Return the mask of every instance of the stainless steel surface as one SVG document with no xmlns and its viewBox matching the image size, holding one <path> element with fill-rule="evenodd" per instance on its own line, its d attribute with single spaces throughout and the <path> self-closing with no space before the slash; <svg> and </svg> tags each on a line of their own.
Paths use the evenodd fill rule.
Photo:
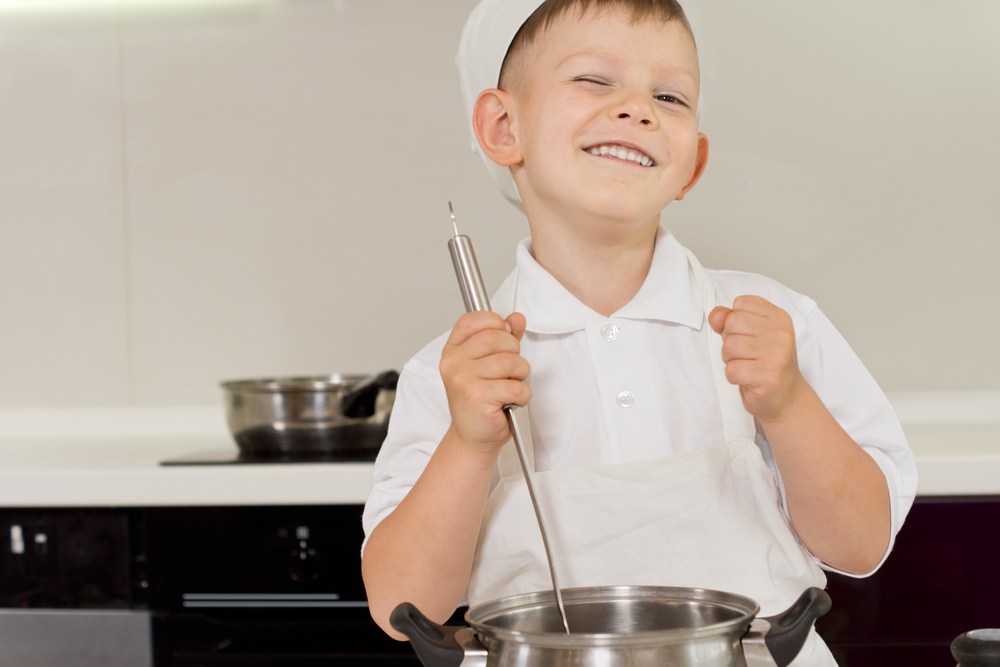
<svg viewBox="0 0 1000 667">
<path fill-rule="evenodd" d="M 472 245 L 469 237 L 465 235 L 458 235 L 448 241 L 448 245 L 459 283 L 467 312 L 490 310 L 489 298 L 484 285 Z"/>
<path fill-rule="evenodd" d="M 488 652 L 476 639 L 474 632 L 469 628 L 463 628 L 455 633 L 455 639 L 460 648 L 464 650 L 464 657 L 460 667 L 487 667 L 488 663 Z"/>
<path fill-rule="evenodd" d="M 487 654 L 486 667 L 783 667 L 793 662 L 809 639 L 815 620 L 829 611 L 831 603 L 828 593 L 816 587 L 806 589 L 788 609 L 774 616 L 756 620 L 757 602 L 744 596 L 714 590 L 649 586 L 609 586 L 565 589 L 566 607 L 576 632 L 564 634 L 552 591 L 544 591 L 500 599 L 473 607 L 465 613 L 465 620 L 476 633 L 476 641 L 458 640 L 458 628 L 436 625 L 410 603 L 399 604 L 390 615 L 391 625 L 408 637 L 424 667 L 444 667 L 460 663 L 480 666 L 483 649 Z"/>
<path fill-rule="evenodd" d="M 343 411 L 343 401 L 354 388 L 370 377 L 363 375 L 332 374 L 321 376 L 285 377 L 229 381 L 221 383 L 224 390 L 227 421 L 237 443 L 245 454 L 281 457 L 308 457 L 334 453 L 350 456 L 374 456 L 384 439 L 395 393 L 388 390 L 379 392 L 372 415 L 356 418 L 346 417 Z"/>
<path fill-rule="evenodd" d="M 486 632 L 499 639 L 514 641 L 529 641 L 543 645 L 560 647 L 620 644 L 642 644 L 686 637 L 692 632 L 713 633 L 721 629 L 745 628 L 760 610 L 755 600 L 734 594 L 704 589 L 645 586 L 605 586 L 567 589 L 563 591 L 567 611 L 576 629 L 571 637 L 560 632 L 560 623 L 552 592 L 543 591 L 504 598 L 472 607 L 466 614 L 466 621 L 479 632 Z"/>
<path fill-rule="evenodd" d="M 756 667 L 778 667 L 772 655 L 765 642 L 766 637 L 771 628 L 771 624 L 767 620 L 761 619 L 754 619 L 747 634 L 742 639 L 742 646 L 747 663 Z"/>
<path fill-rule="evenodd" d="M 486 665 L 512 667 L 637 667 L 669 665 L 675 667 L 775 667 L 763 641 L 769 627 L 766 621 L 750 632 L 751 646 L 747 653 L 741 641 L 759 609 L 753 600 L 738 595 L 700 589 L 630 586 L 569 589 L 563 591 L 568 617 L 575 631 L 569 635 L 563 633 L 553 594 L 548 591 L 506 598 L 469 609 L 465 617 L 489 655 Z"/>
<path fill-rule="evenodd" d="M 368 608 L 368 602 L 363 600 L 341 600 L 339 594 L 333 593 L 182 593 L 182 607 L 189 608 L 234 608 L 238 609 L 265 608 L 271 609 L 280 608 L 302 609 L 311 608 Z"/>
<path fill-rule="evenodd" d="M 453 224 L 454 234 L 456 237 L 460 235 L 458 231 L 457 225 L 457 221 L 455 217 L 453 206 L 451 201 L 448 202 L 450 216 Z"/>
<path fill-rule="evenodd" d="M 489 301 L 469 236 L 458 234 L 453 210 L 449 201 L 449 206 L 456 236 L 449 240 L 448 245 L 465 304 L 467 312 L 490 310 Z M 515 410 L 521 410 L 516 405 L 508 405 L 503 408 L 523 472 L 542 538 L 553 586 L 557 606 L 565 633 L 569 635 L 570 629 L 560 590 L 554 561 L 541 511 L 537 501 L 532 476 L 526 461 L 523 444 L 525 437 L 530 438 L 530 428 L 519 429 L 515 415 Z M 519 415 L 527 422 L 527 409 Z"/>
<path fill-rule="evenodd" d="M 525 444 L 530 445 L 530 425 L 527 418 L 527 411 L 522 409 L 515 405 L 507 405 L 503 408 L 525 478 L 526 484 L 539 527 L 549 567 L 556 602 L 563 628 L 568 635 L 570 630 L 554 561 L 548 539 L 548 531 L 535 494 L 535 487 L 532 473 L 525 457 Z M 524 425 L 518 423 L 519 418 L 523 419 Z"/>
<path fill-rule="evenodd" d="M 0 664 L 21 667 L 64 667 L 69 664 L 78 667 L 147 667 L 152 665 L 151 614 L 147 611 L 107 610 L 83 610 L 1 609 L 0 614 Z"/>
</svg>

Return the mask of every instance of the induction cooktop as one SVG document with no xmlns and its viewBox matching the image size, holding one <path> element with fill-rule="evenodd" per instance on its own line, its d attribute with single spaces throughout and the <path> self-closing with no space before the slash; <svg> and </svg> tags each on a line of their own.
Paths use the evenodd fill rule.
<svg viewBox="0 0 1000 667">
<path fill-rule="evenodd" d="M 255 464 L 354 462 L 374 462 L 378 449 L 326 451 L 286 452 L 264 455 L 246 454 L 236 447 L 226 447 L 200 450 L 175 458 L 160 461 L 158 465 L 165 466 Z"/>
</svg>

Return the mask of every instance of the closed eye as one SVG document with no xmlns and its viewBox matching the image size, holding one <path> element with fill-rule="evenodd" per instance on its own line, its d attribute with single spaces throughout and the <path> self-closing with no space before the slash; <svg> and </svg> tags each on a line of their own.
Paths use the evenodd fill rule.
<svg viewBox="0 0 1000 667">
<path fill-rule="evenodd" d="M 590 76 L 576 77 L 573 81 L 578 81 L 592 83 L 600 85 L 610 85 L 609 82 L 598 77 Z"/>
<path fill-rule="evenodd" d="M 679 104 L 685 106 L 689 106 L 685 100 L 669 94 L 663 93 L 655 96 L 657 100 L 665 102 L 672 104 Z"/>
</svg>

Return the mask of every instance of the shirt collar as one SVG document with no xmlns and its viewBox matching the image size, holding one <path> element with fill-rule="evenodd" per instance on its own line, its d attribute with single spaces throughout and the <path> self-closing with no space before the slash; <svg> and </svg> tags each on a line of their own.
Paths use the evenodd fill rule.
<svg viewBox="0 0 1000 667">
<path fill-rule="evenodd" d="M 685 250 L 663 225 L 658 228 L 651 266 L 643 285 L 631 301 L 615 313 L 611 317 L 639 320 L 653 320 L 676 323 L 700 330 L 704 317 L 703 310 L 688 263 Z M 531 244 L 529 238 L 521 241 L 517 249 L 514 309 L 526 316 L 528 331 L 541 334 L 564 334 L 584 329 L 587 320 L 607 319 L 581 302 L 535 261 L 531 253 Z"/>
</svg>

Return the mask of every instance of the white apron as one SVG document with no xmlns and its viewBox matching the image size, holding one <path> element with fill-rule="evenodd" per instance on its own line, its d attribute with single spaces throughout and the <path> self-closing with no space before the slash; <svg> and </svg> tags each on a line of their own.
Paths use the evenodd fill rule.
<svg viewBox="0 0 1000 667">
<path fill-rule="evenodd" d="M 726 381 L 721 353 L 722 338 L 707 325 L 707 315 L 717 304 L 713 285 L 695 257 L 688 251 L 689 264 L 703 298 L 704 328 L 722 415 L 725 444 L 661 458 L 589 468 L 535 472 L 534 478 L 562 588 L 619 585 L 648 585 L 705 588 L 731 592 L 752 598 L 760 604 L 762 617 L 786 611 L 808 586 L 826 587 L 826 576 L 797 541 L 781 507 L 775 478 L 755 443 L 755 419 L 744 409 L 738 387 Z M 468 589 L 469 605 L 528 592 L 551 589 L 551 581 L 541 537 L 513 443 L 506 444 L 499 457 L 500 481 L 488 499 Z M 837 664 L 814 628 L 792 667 L 828 667 Z M 529 465 L 533 465 L 533 452 L 525 452 Z"/>
</svg>

